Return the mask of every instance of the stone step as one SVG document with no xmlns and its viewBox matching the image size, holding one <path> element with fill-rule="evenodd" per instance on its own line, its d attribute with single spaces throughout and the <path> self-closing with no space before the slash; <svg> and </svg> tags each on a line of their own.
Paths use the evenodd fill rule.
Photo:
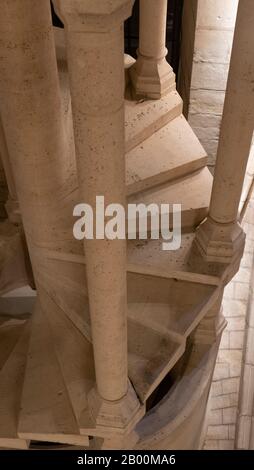
<svg viewBox="0 0 254 470">
<path fill-rule="evenodd" d="M 11 319 L 24 320 L 29 318 L 34 309 L 34 305 L 36 297 L 36 291 L 32 289 L 28 286 L 22 286 L 24 287 L 19 287 L 9 292 L 0 298 L 0 318 L 2 315 L 5 320 Z"/>
<path fill-rule="evenodd" d="M 212 176 L 208 169 L 204 167 L 185 176 L 153 187 L 142 191 L 136 194 L 131 194 L 128 198 L 128 203 L 137 204 L 142 203 L 146 205 L 153 203 L 160 205 L 164 203 L 173 204 L 182 204 L 182 227 L 185 229 L 193 229 L 207 216 L 212 186 Z M 52 242 L 51 249 L 60 252 L 68 251 L 74 254 L 81 254 L 83 251 L 83 243 L 75 240 L 73 236 L 73 227 L 75 220 L 68 216 L 73 213 L 75 205 L 81 203 L 78 188 L 74 188 L 71 192 L 71 197 L 66 202 L 64 207 L 60 208 L 57 217 L 66 220 L 66 230 L 64 234 L 64 239 L 62 233 L 56 233 L 55 241 Z"/>
<path fill-rule="evenodd" d="M 97 430 L 93 427 L 93 423 L 86 410 L 86 397 L 95 384 L 93 358 L 93 353 L 91 344 L 92 338 L 87 338 L 87 332 L 90 328 L 90 325 L 79 331 L 64 311 L 57 306 L 45 291 L 44 298 L 47 318 L 51 325 L 53 340 L 57 352 L 58 360 L 60 364 L 64 382 L 80 427 L 82 434 L 87 435 L 91 434 L 96 435 Z M 176 334 L 171 334 L 167 329 L 163 331 L 150 325 L 142 325 L 132 314 L 132 309 L 130 305 L 130 317 L 128 321 L 128 351 L 129 377 L 140 399 L 144 402 L 157 386 L 160 381 L 173 366 L 184 351 L 184 338 Z M 128 274 L 128 288 L 131 292 L 133 286 L 133 274 L 130 280 Z"/>
<path fill-rule="evenodd" d="M 212 188 L 212 176 L 207 167 L 205 167 L 183 178 L 176 180 L 170 183 L 164 183 L 164 184 L 128 197 L 128 203 L 133 204 L 144 204 L 147 206 L 152 203 L 159 206 L 162 204 L 170 204 L 172 213 L 172 204 L 181 204 L 182 218 L 182 228 L 187 229 L 191 229 L 199 224 L 207 216 Z"/>
<path fill-rule="evenodd" d="M 57 312 L 55 307 L 52 315 L 52 310 L 48 310 L 52 322 L 53 340 L 58 352 L 58 358 L 61 363 L 61 368 L 63 375 L 63 379 L 68 390 L 72 405 L 78 417 L 80 417 L 79 422 L 80 429 L 83 435 L 100 435 L 100 431 L 96 430 L 91 417 L 87 411 L 86 404 L 87 395 L 91 389 L 95 385 L 93 359 L 93 354 L 91 344 L 91 337 L 89 343 L 86 336 L 81 334 L 63 312 Z M 137 394 L 144 403 L 160 381 L 173 366 L 184 351 L 184 339 L 181 343 L 178 337 L 171 336 L 168 332 L 164 334 L 151 328 L 141 324 L 130 318 L 128 321 L 128 353 L 129 377 L 135 389 Z M 51 300 L 48 305 L 52 305 Z"/>
<path fill-rule="evenodd" d="M 38 441 L 42 441 L 60 443 L 74 445 L 89 445 L 88 438 L 80 435 L 78 426 L 75 418 L 56 355 L 54 347 L 54 341 L 47 320 L 41 310 L 39 305 L 37 304 L 32 320 L 31 334 L 21 400 L 21 410 L 19 416 L 18 434 L 20 438 Z"/>
<path fill-rule="evenodd" d="M 125 130 L 126 152 L 130 152 L 134 148 L 153 135 L 157 131 L 166 125 L 175 118 L 181 115 L 182 111 L 182 100 L 176 91 L 173 91 L 159 100 L 141 100 L 137 101 L 127 96 L 125 100 Z"/>
<path fill-rule="evenodd" d="M 91 346 L 52 301 L 48 299 L 46 319 L 38 308 L 33 317 L 30 345 L 28 351 L 28 337 L 22 336 L 17 347 L 4 368 L 4 377 L 8 379 L 0 382 L 1 402 L 0 412 L 5 416 L 8 410 L 8 426 L 12 425 L 0 440 L 0 446 L 4 447 L 23 448 L 27 447 L 30 439 L 65 443 L 73 445 L 88 445 L 88 435 L 98 435 L 98 431 L 92 426 L 92 420 L 82 421 L 82 416 L 87 418 L 87 395 L 95 383 L 93 361 L 93 354 Z M 192 285 L 187 287 L 185 296 L 179 295 L 184 291 L 178 280 L 160 280 L 147 276 L 128 274 L 128 351 L 129 377 L 141 401 L 145 402 L 184 352 L 187 331 L 171 330 L 177 317 L 180 317 L 184 309 L 189 307 L 195 296 L 190 297 L 192 292 L 196 292 Z M 23 388 L 17 440 L 16 430 L 22 383 Z M 72 412 L 72 406 L 76 416 L 80 417 L 79 424 L 83 437 L 78 434 L 77 423 Z M 211 295 L 207 285 L 204 297 Z M 26 356 L 27 354 L 27 366 L 24 380 Z M 50 317 L 51 328 L 46 324 Z M 59 358 L 56 360 L 55 349 Z M 9 389 L 14 392 L 9 394 Z M 172 291 L 174 296 L 172 303 Z M 14 387 L 14 383 L 20 385 Z"/>
<path fill-rule="evenodd" d="M 158 278 L 170 279 L 174 279 L 179 281 L 190 282 L 195 282 L 200 284 L 217 286 L 220 285 L 221 281 L 217 275 L 211 274 L 206 274 L 197 272 L 190 270 L 184 270 L 184 262 L 179 269 L 172 269 L 170 264 L 166 266 L 160 267 L 159 262 L 157 266 L 153 266 L 152 263 L 146 264 L 145 262 L 140 264 L 130 263 L 127 264 L 127 272 L 132 273 L 144 275 L 154 276 Z"/>
<path fill-rule="evenodd" d="M 200 409 L 204 411 L 209 390 L 209 385 L 216 358 L 218 345 L 216 343 L 211 346 L 210 344 L 198 344 L 190 345 L 179 366 L 177 374 L 178 378 L 170 388 L 164 399 L 160 401 L 159 406 L 154 407 L 152 411 L 146 415 L 145 419 L 141 421 L 136 428 L 136 432 L 140 438 L 137 448 L 144 451 L 149 448 L 153 448 L 154 442 L 154 435 L 162 430 L 174 436 L 174 448 L 182 449 L 182 441 L 179 446 L 179 434 L 182 439 L 182 430 L 187 416 L 194 416 L 194 420 L 200 420 L 200 426 L 202 422 L 203 415 L 199 413 Z M 187 431 L 189 437 L 193 435 L 192 428 L 192 422 L 189 420 Z M 193 446 L 186 446 L 186 450 L 190 449 L 199 444 L 193 438 Z"/>
<path fill-rule="evenodd" d="M 128 244 L 128 260 L 127 269 L 128 273 L 127 282 L 128 290 L 132 279 L 136 276 L 138 280 L 142 279 L 141 285 L 146 282 L 147 276 L 150 276 L 155 282 L 172 282 L 173 279 L 182 285 L 213 286 L 216 288 L 220 283 L 220 279 L 214 274 L 206 273 L 206 269 L 203 273 L 198 272 L 199 265 L 195 273 L 195 267 L 188 263 L 187 256 L 190 250 L 192 240 L 193 240 L 192 234 L 184 234 L 182 240 L 182 245 L 180 249 L 175 252 L 170 251 L 166 252 L 162 251 L 161 240 L 137 241 L 130 241 Z M 62 253 L 60 257 L 54 259 L 54 253 L 47 252 L 44 262 L 40 262 L 39 266 L 40 278 L 39 276 L 40 287 L 44 289 L 50 299 L 57 305 L 59 309 L 84 336 L 91 343 L 91 330 L 88 297 L 88 293 L 86 283 L 85 259 L 83 255 L 79 256 L 71 255 L 71 258 Z M 67 274 L 71 268 L 73 275 L 71 281 Z M 128 301 L 133 303 L 133 300 L 128 296 Z M 161 303 L 159 297 L 157 303 Z M 57 252 L 56 256 L 60 256 Z"/>
<path fill-rule="evenodd" d="M 71 321 L 80 332 L 90 341 L 91 339 L 91 333 L 89 309 L 88 292 L 86 282 L 86 273 L 85 264 L 74 264 L 67 262 L 62 262 L 59 260 L 53 260 L 41 257 L 43 258 L 37 263 L 38 271 L 39 271 L 37 279 L 40 284 L 40 288 L 44 289 L 48 296 Z"/>
<path fill-rule="evenodd" d="M 126 153 L 142 142 L 177 116 L 181 115 L 183 106 L 182 100 L 176 91 L 171 92 L 166 96 L 159 100 L 139 100 L 133 99 L 129 82 L 129 69 L 135 61 L 131 56 L 125 55 L 124 61 L 126 90 L 125 97 L 125 122 L 126 144 Z M 66 48 L 64 35 L 64 31 L 54 27 L 57 60 L 58 62 L 58 69 L 60 81 L 60 85 L 64 115 L 69 121 L 71 110 L 71 105 L 67 63 L 66 56 Z M 70 127 L 70 121 L 68 124 L 68 132 L 71 132 Z"/>
<path fill-rule="evenodd" d="M 89 392 L 95 385 L 95 376 L 92 343 L 78 329 L 66 315 L 65 313 L 49 295 L 43 288 L 40 289 L 43 294 L 43 312 L 46 316 L 51 330 L 53 342 L 60 367 L 64 383 L 67 390 L 74 414 L 79 428 L 84 426 L 88 428 L 91 423 L 81 423 L 80 418 L 84 410 L 87 409 L 87 396 Z"/>
<path fill-rule="evenodd" d="M 126 154 L 126 174 L 127 194 L 131 195 L 138 192 L 143 191 L 157 185 L 183 177 L 207 165 L 207 156 L 205 151 L 183 115 L 180 115 L 132 150 Z"/>
<path fill-rule="evenodd" d="M 101 435 L 102 431 L 95 428 L 87 407 L 87 397 L 95 382 L 92 345 L 76 327 L 48 294 L 42 290 L 44 311 L 36 310 L 34 315 L 23 390 L 18 432 L 20 439 L 14 446 L 21 445 L 28 440 L 40 440 L 64 443 L 75 445 L 88 445 L 88 435 Z M 217 287 L 178 280 L 134 273 L 128 273 L 128 353 L 129 377 L 140 399 L 144 403 L 184 353 L 186 339 L 209 307 Z M 57 265 L 57 271 L 61 271 Z"/>
<path fill-rule="evenodd" d="M 129 240 L 127 246 L 127 253 L 128 261 L 133 271 L 133 265 L 135 268 L 135 272 L 138 268 L 142 274 L 147 274 L 152 273 L 158 276 L 163 274 L 165 278 L 167 273 L 171 278 L 171 273 L 175 271 L 182 273 L 187 273 L 192 270 L 190 265 L 189 267 L 189 258 L 195 236 L 194 229 L 189 232 L 182 234 L 181 246 L 178 250 L 164 251 L 162 245 L 163 241 L 162 237 L 158 240 Z"/>
<path fill-rule="evenodd" d="M 195 328 L 217 298 L 219 291 L 219 287 L 215 285 L 203 284 L 196 282 L 185 281 L 173 278 L 164 278 L 146 274 L 128 273 L 128 312 L 129 318 L 138 322 L 145 327 L 153 329 L 164 336 L 168 334 L 172 337 L 183 342 Z"/>
<path fill-rule="evenodd" d="M 210 306 L 211 298 L 217 288 L 217 285 L 210 285 L 159 277 L 134 273 L 128 273 L 127 279 L 128 293 L 128 352 L 129 376 L 140 399 L 145 402 L 157 386 L 181 356 L 183 352 L 186 338 L 195 327 Z M 91 324 L 87 324 L 85 328 L 80 324 L 79 332 L 69 315 L 64 314 L 69 305 L 62 305 L 60 309 L 45 291 L 44 298 L 48 299 L 45 306 L 52 330 L 55 344 L 65 383 L 70 395 L 74 410 L 77 405 L 77 397 L 82 395 L 84 399 L 82 403 L 85 411 L 86 397 L 94 382 L 94 375 L 91 343 L 92 339 L 88 334 Z M 80 423 L 82 435 L 97 434 L 87 413 L 81 413 L 82 407 L 78 406 L 75 412 L 77 417 L 82 416 Z M 56 271 L 61 272 L 61 260 L 56 267 Z M 75 371 L 70 365 L 70 361 L 73 363 L 76 356 Z M 59 280 L 65 285 L 68 294 L 68 286 L 60 276 Z M 82 289 L 82 281 L 80 286 L 76 285 L 76 292 Z M 182 297 L 183 289 L 187 295 Z M 197 297 L 192 293 L 197 291 Z M 82 371 L 86 370 L 86 377 Z M 71 387 L 74 380 L 75 387 Z"/>
<path fill-rule="evenodd" d="M 170 250 L 164 251 L 162 245 L 164 239 L 152 240 L 129 240 L 127 245 L 128 271 L 142 274 L 153 275 L 157 277 L 172 278 L 192 282 L 197 282 L 201 284 L 216 285 L 221 285 L 222 281 L 222 277 L 225 270 L 225 266 L 220 264 L 209 263 L 204 260 L 196 247 L 194 243 L 195 235 L 195 231 L 182 233 L 181 240 L 181 245 L 179 249 L 175 250 Z M 79 257 L 76 258 L 78 263 Z"/>
<path fill-rule="evenodd" d="M 20 439 L 17 433 L 19 413 L 21 400 L 21 396 L 26 362 L 28 348 L 30 325 L 28 321 L 18 341 L 1 370 L 0 375 L 0 448 L 27 449 L 29 445 L 29 440 L 25 439 Z"/>
<path fill-rule="evenodd" d="M 173 367 L 184 352 L 185 346 L 185 341 L 170 335 L 171 332 L 163 333 L 140 321 L 139 316 L 140 310 L 142 311 L 142 304 L 128 304 L 128 361 L 129 377 L 134 387 L 137 394 L 144 404 L 149 397 L 166 375 Z"/>
</svg>

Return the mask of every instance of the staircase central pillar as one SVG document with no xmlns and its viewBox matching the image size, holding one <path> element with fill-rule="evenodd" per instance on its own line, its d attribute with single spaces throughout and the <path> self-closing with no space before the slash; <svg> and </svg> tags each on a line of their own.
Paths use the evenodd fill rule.
<svg viewBox="0 0 254 470">
<path fill-rule="evenodd" d="M 139 40 L 138 57 L 137 61 L 133 66 L 131 70 L 131 76 L 134 88 L 137 95 L 143 96 L 154 99 L 158 99 L 170 91 L 175 89 L 175 76 L 173 70 L 166 60 L 167 50 L 165 45 L 166 41 L 167 9 L 167 0 L 140 0 L 140 23 Z"/>
<path fill-rule="evenodd" d="M 252 0 L 240 0 L 238 9 L 226 95 L 214 178 L 209 214 L 208 218 L 197 230 L 196 243 L 205 259 L 217 262 L 228 263 L 235 259 L 239 259 L 243 252 L 245 236 L 238 222 L 238 209 L 252 140 L 254 125 L 254 56 L 253 52 L 254 34 L 254 6 Z"/>
<path fill-rule="evenodd" d="M 54 2 L 56 10 L 64 23 L 66 32 L 68 65 L 70 79 L 77 164 L 81 202 L 85 202 L 93 208 L 94 218 L 96 213 L 96 196 L 104 196 L 105 207 L 112 203 L 121 204 L 124 208 L 126 203 L 125 186 L 125 148 L 124 125 L 124 47 L 123 22 L 131 13 L 133 0 L 102 1 L 58 0 Z M 89 398 L 90 409 L 97 424 L 122 428 L 140 407 L 135 393 L 128 381 L 127 352 L 127 292 L 126 269 L 126 240 L 109 240 L 100 235 L 100 239 L 85 240 L 84 244 L 95 366 L 97 390 L 93 390 Z M 122 418 L 126 411 L 129 417 Z"/>
<path fill-rule="evenodd" d="M 49 248 L 56 245 L 58 237 L 62 240 L 62 233 L 66 225 L 57 217 L 65 186 L 68 162 L 61 108 L 61 99 L 55 52 L 55 47 L 49 2 L 29 0 L 3 0 L 1 4 L 0 27 L 0 112 L 1 116 L 0 139 L 5 156 L 4 165 L 8 181 L 10 197 L 14 205 L 7 207 L 14 217 L 18 198 L 25 233 L 33 266 L 37 289 L 39 288 L 37 266 L 42 257 L 41 246 Z"/>
</svg>

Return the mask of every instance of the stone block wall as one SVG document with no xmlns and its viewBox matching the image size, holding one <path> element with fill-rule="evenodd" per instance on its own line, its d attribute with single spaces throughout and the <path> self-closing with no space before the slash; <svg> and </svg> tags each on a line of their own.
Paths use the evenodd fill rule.
<svg viewBox="0 0 254 470">
<path fill-rule="evenodd" d="M 233 37 L 238 4 L 238 0 L 229 0 L 225 1 L 217 0 L 185 0 L 183 16 L 181 56 L 181 61 L 178 88 L 184 102 L 184 109 L 185 115 L 209 155 L 209 167 L 213 173 L 218 143 L 219 133 L 224 101 Z"/>
<path fill-rule="evenodd" d="M 254 394 L 252 358 L 247 357 L 250 350 L 246 333 L 246 324 L 251 286 L 251 274 L 253 270 L 254 237 L 253 214 L 254 147 L 252 144 L 239 210 L 243 218 L 242 224 L 247 236 L 245 251 L 239 272 L 226 288 L 223 300 L 223 308 L 227 323 L 221 342 L 213 379 L 207 413 L 207 424 L 204 449 L 216 450 L 241 448 L 246 449 L 254 446 L 254 435 L 253 398 Z M 184 101 L 184 111 L 185 115 L 208 154 L 210 171 L 214 170 L 230 60 L 238 4 L 238 0 L 185 0 L 182 28 L 181 60 L 178 89 Z"/>
<path fill-rule="evenodd" d="M 252 294 L 254 250 L 254 193 L 252 192 L 247 208 L 242 221 L 242 226 L 246 234 L 246 243 L 244 253 L 238 273 L 226 287 L 223 300 L 223 312 L 227 322 L 227 326 L 223 334 L 218 355 L 211 388 L 206 421 L 207 427 L 204 445 L 205 450 L 222 450 L 254 448 L 254 431 L 252 444 L 250 432 L 253 411 L 254 384 L 253 380 L 254 374 L 254 364 L 253 353 L 246 342 L 246 320 L 248 324 L 248 313 L 250 301 Z M 249 328 L 250 339 L 252 332 Z"/>
</svg>

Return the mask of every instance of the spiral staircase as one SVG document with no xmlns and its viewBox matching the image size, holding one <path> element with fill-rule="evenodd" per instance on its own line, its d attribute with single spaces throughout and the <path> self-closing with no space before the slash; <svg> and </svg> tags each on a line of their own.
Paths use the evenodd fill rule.
<svg viewBox="0 0 254 470">
<path fill-rule="evenodd" d="M 221 333 L 225 325 L 223 317 L 218 315 L 223 288 L 237 269 L 238 261 L 233 265 L 205 262 L 193 242 L 196 228 L 207 216 L 212 185 L 212 177 L 207 167 L 207 155 L 182 114 L 182 100 L 176 91 L 172 91 L 159 100 L 137 99 L 132 96 L 129 75 L 132 59 L 126 57 L 125 135 L 126 153 L 126 189 L 129 203 L 176 203 L 182 205 L 182 245 L 178 251 L 161 251 L 161 240 L 128 240 L 127 288 L 128 296 L 128 375 L 139 402 L 135 424 L 123 434 L 117 425 L 110 430 L 94 421 L 87 398 L 96 383 L 89 309 L 89 298 L 86 282 L 86 265 L 82 242 L 73 239 L 73 206 L 79 202 L 76 166 L 72 151 L 66 165 L 68 172 L 66 179 L 68 195 L 56 194 L 56 199 L 61 202 L 57 217 L 62 220 L 65 228 L 64 234 L 56 231 L 53 244 L 33 247 L 35 243 L 30 233 L 28 237 L 37 294 L 33 311 L 22 306 L 22 315 L 14 314 L 18 299 L 3 296 L 0 303 L 0 448 L 25 449 L 41 442 L 86 448 L 111 448 L 119 438 L 123 448 L 163 448 L 164 444 L 179 448 L 179 433 L 186 437 L 186 448 L 198 447 L 197 437 L 191 435 L 192 418 L 198 420 L 201 430 L 213 367 Z M 9 219 L 0 225 L 1 295 L 33 282 L 24 240 L 22 224 L 14 225 Z M 56 31 L 56 46 L 65 126 L 66 142 L 73 147 L 72 115 L 65 50 L 60 33 Z"/>
</svg>

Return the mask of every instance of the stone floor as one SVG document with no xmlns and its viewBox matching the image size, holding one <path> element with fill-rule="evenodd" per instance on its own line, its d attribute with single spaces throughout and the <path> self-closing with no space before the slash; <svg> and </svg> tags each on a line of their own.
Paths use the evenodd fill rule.
<svg viewBox="0 0 254 470">
<path fill-rule="evenodd" d="M 246 323 L 246 317 L 250 288 L 250 283 L 254 254 L 254 195 L 253 193 L 242 221 L 242 225 L 246 233 L 246 243 L 244 255 L 242 259 L 240 270 L 227 287 L 226 286 L 223 302 L 223 306 L 224 314 L 228 323 L 222 338 L 214 374 L 208 407 L 207 420 L 207 430 L 204 445 L 204 449 L 215 450 L 236 449 L 236 427 L 238 414 L 239 392 L 243 355 L 244 338 Z"/>
</svg>

